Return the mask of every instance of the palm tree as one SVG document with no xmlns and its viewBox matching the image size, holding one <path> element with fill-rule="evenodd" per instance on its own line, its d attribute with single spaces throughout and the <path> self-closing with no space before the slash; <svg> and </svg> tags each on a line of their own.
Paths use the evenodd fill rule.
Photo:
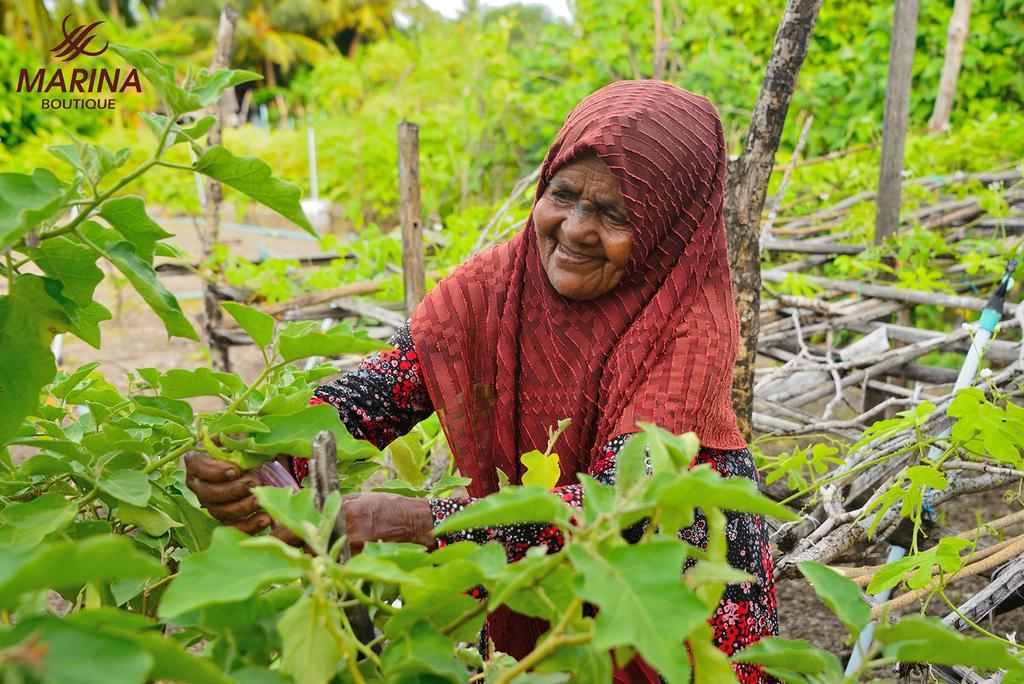
<svg viewBox="0 0 1024 684">
<path fill-rule="evenodd" d="M 328 19 L 322 3 L 305 0 L 239 0 L 235 3 L 238 9 L 239 19 L 236 29 L 233 66 L 249 68 L 263 73 L 267 87 L 273 91 L 282 121 L 288 117 L 288 107 L 282 93 L 278 89 L 278 72 L 284 75 L 298 62 L 315 63 L 331 54 L 328 43 L 310 36 L 317 34 L 316 28 L 323 25 Z M 213 3 L 196 0 L 168 0 L 161 13 L 166 18 L 174 19 L 180 27 L 193 29 L 205 47 L 191 56 L 195 61 L 208 62 L 212 57 L 219 13 L 226 0 L 217 0 Z"/>
</svg>

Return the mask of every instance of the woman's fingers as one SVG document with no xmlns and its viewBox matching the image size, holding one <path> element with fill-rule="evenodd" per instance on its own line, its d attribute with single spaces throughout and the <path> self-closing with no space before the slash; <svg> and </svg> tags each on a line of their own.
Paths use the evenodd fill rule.
<svg viewBox="0 0 1024 684">
<path fill-rule="evenodd" d="M 226 482 L 211 482 L 192 476 L 188 478 L 187 483 L 203 504 L 208 507 L 212 504 L 217 504 L 233 502 L 248 497 L 250 488 L 260 485 L 259 478 L 250 472 L 237 479 Z"/>
<path fill-rule="evenodd" d="M 205 454 L 198 452 L 191 452 L 185 456 L 186 469 L 189 475 L 210 482 L 226 482 L 234 480 L 240 476 L 241 472 L 238 466 L 231 462 L 212 458 Z"/>
<path fill-rule="evenodd" d="M 272 536 L 276 537 L 287 544 L 293 546 L 302 546 L 303 544 L 302 540 L 290 529 L 282 525 L 275 523 L 274 527 L 271 533 Z"/>
<path fill-rule="evenodd" d="M 269 515 L 261 512 L 250 517 L 244 520 L 231 521 L 226 523 L 246 534 L 252 535 L 270 526 L 272 521 Z"/>
<path fill-rule="evenodd" d="M 222 521 L 237 521 L 246 519 L 261 510 L 260 505 L 256 497 L 252 495 L 248 495 L 241 499 L 225 503 L 209 503 L 205 506 L 212 516 Z"/>
</svg>

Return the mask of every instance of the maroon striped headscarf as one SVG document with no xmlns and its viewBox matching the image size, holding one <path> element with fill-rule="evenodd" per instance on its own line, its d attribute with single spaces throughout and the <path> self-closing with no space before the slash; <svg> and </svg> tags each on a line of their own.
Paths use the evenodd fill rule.
<svg viewBox="0 0 1024 684">
<path fill-rule="evenodd" d="M 637 430 L 636 421 L 651 421 L 674 433 L 695 430 L 703 445 L 730 450 L 746 447 L 730 403 L 731 376 L 738 347 L 738 321 L 733 301 L 722 210 L 726 157 L 721 121 L 710 100 L 658 80 L 618 81 L 591 94 L 572 110 L 543 161 L 534 201 L 541 197 L 556 170 L 588 150 L 598 154 L 618 180 L 633 232 L 633 247 L 622 279 L 611 292 L 589 301 L 569 300 L 551 286 L 540 262 L 532 214 L 515 237 L 465 261 L 435 287 L 413 313 L 410 330 L 428 389 L 461 474 L 472 479 L 467 491 L 477 498 L 498 491 L 497 467 L 518 485 L 524 469 L 518 458 L 523 452 L 546 447 L 548 429 L 565 417 L 573 421 L 556 446 L 562 472 L 559 485 L 573 483 L 612 437 Z M 530 650 L 547 623 L 500 609 L 488 621 L 496 647 L 519 658 Z"/>
</svg>

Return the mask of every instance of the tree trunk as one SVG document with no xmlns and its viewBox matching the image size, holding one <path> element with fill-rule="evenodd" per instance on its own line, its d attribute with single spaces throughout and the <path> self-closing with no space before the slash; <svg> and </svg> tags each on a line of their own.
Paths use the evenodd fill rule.
<svg viewBox="0 0 1024 684">
<path fill-rule="evenodd" d="M 904 157 L 904 143 L 908 125 L 909 101 L 919 5 L 919 0 L 896 0 L 889 59 L 888 76 L 884 113 L 883 138 L 876 207 L 875 244 L 880 244 L 889 236 L 895 233 L 899 223 L 900 198 Z"/>
<path fill-rule="evenodd" d="M 729 240 L 728 248 L 733 290 L 740 321 L 740 348 L 733 376 L 733 403 L 740 427 L 746 437 L 750 438 L 753 401 L 753 384 L 759 326 L 760 289 L 761 285 L 759 245 L 760 221 L 769 179 L 798 75 L 806 55 L 822 0 L 789 0 L 775 36 L 772 52 L 746 135 L 741 156 L 730 164 L 725 190 L 724 216 Z"/>
<path fill-rule="evenodd" d="M 948 25 L 947 42 L 938 92 L 931 117 L 928 124 L 929 133 L 943 133 L 948 127 L 958 79 L 961 68 L 964 48 L 968 34 L 969 21 L 971 12 L 971 0 L 955 0 L 953 12 Z"/>
<path fill-rule="evenodd" d="M 212 366 L 219 371 L 230 371 L 230 359 L 227 345 L 217 340 L 213 331 L 221 326 L 223 314 L 219 305 L 220 299 L 209 281 L 204 287 L 205 335 L 207 344 L 210 350 Z M 211 179 L 208 183 L 205 196 L 204 217 L 204 229 L 200 231 L 200 237 L 203 261 L 207 260 L 211 255 L 215 245 L 219 242 L 220 208 L 222 197 L 222 187 L 219 182 Z M 221 12 L 219 29 L 215 52 L 211 66 L 213 70 L 229 67 L 234 32 L 238 17 L 237 10 L 229 3 Z M 210 130 L 207 139 L 210 147 L 221 143 L 224 112 L 224 98 L 219 98 L 212 108 L 216 121 Z M 214 280 L 220 274 L 214 273 Z"/>
</svg>

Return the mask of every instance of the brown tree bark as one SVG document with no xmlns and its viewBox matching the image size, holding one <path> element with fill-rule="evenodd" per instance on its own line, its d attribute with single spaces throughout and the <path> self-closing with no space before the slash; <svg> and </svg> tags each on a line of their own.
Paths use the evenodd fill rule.
<svg viewBox="0 0 1024 684">
<path fill-rule="evenodd" d="M 774 42 L 772 52 L 746 135 L 741 156 L 730 164 L 725 190 L 724 216 L 729 240 L 729 256 L 732 272 L 732 285 L 740 322 L 740 348 L 733 376 L 733 403 L 741 430 L 748 439 L 752 432 L 753 384 L 758 335 L 761 279 L 759 245 L 760 224 L 768 183 L 797 78 L 806 55 L 822 0 L 788 0 Z"/>
</svg>

